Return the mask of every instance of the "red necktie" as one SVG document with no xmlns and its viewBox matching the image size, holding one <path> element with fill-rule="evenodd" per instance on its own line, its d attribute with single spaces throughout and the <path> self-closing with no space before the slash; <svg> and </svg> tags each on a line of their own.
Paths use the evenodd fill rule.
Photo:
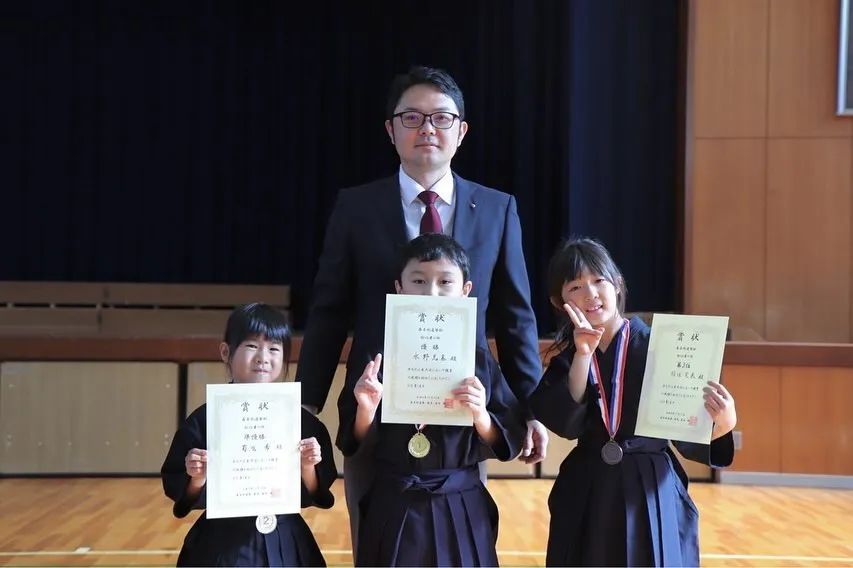
<svg viewBox="0 0 853 568">
<path fill-rule="evenodd" d="M 418 195 L 418 198 L 426 205 L 426 209 L 422 217 L 420 225 L 420 233 L 442 233 L 442 223 L 439 214 L 435 206 L 435 202 L 439 195 L 431 190 L 425 190 Z"/>
</svg>

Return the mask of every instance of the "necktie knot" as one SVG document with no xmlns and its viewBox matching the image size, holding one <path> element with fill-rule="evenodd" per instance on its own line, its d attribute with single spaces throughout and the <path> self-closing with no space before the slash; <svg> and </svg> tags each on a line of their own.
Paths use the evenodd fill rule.
<svg viewBox="0 0 853 568">
<path fill-rule="evenodd" d="M 418 198 L 428 207 L 433 206 L 435 202 L 438 198 L 438 194 L 435 192 L 430 190 L 426 190 L 419 193 Z"/>
</svg>

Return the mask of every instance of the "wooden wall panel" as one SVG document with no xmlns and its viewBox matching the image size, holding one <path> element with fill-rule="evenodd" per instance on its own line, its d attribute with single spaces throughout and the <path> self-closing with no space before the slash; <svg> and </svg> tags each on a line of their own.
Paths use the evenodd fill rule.
<svg viewBox="0 0 853 568">
<path fill-rule="evenodd" d="M 853 133 L 851 121 L 835 117 L 837 74 L 838 24 L 839 0 L 771 0 L 770 7 L 768 117 L 768 136 L 773 137 L 849 137 Z"/>
<path fill-rule="evenodd" d="M 541 477 L 555 478 L 559 472 L 560 465 L 569 453 L 578 445 L 576 440 L 569 441 L 549 431 L 550 439 L 546 457 L 541 463 Z"/>
<path fill-rule="evenodd" d="M 187 365 L 187 396 L 185 412 L 188 416 L 196 409 L 206 402 L 206 386 L 209 384 L 222 384 L 227 383 L 229 379 L 223 363 L 203 362 L 191 363 Z"/>
<path fill-rule="evenodd" d="M 694 54 L 696 59 L 693 69 L 693 83 L 694 131 L 696 137 L 759 137 L 766 135 L 767 41 L 768 0 L 694 0 L 690 5 L 694 26 Z"/>
<path fill-rule="evenodd" d="M 767 319 L 765 339 L 772 341 L 801 341 L 847 342 L 850 337 L 850 294 L 846 292 L 851 289 L 851 157 L 853 146 L 851 139 L 771 139 L 768 144 L 767 233 Z"/>
<path fill-rule="evenodd" d="M 0 308 L 0 334 L 17 335 L 91 335 L 97 333 L 100 326 L 98 309 L 92 308 L 12 307 L 14 308 Z"/>
<path fill-rule="evenodd" d="M 169 337 L 204 337 L 221 338 L 230 314 L 228 310 L 187 310 L 113 309 L 102 310 L 100 332 L 105 335 Z"/>
<path fill-rule="evenodd" d="M 850 411 L 850 403 L 853 399 L 853 369 L 790 367 L 781 370 L 781 414 L 784 418 L 780 425 L 782 443 L 781 460 L 781 472 L 803 474 L 853 475 L 853 422 Z"/>
<path fill-rule="evenodd" d="M 730 315 L 734 329 L 754 328 L 758 339 L 774 341 L 843 342 L 853 341 L 853 281 L 853 246 L 851 186 L 853 179 L 853 118 L 835 116 L 839 27 L 838 0 L 690 0 L 688 15 L 685 164 L 685 215 L 684 310 L 689 313 L 720 313 Z M 764 154 L 746 148 L 762 146 Z"/>
<path fill-rule="evenodd" d="M 0 473 L 9 474 L 133 474 L 158 472 L 177 426 L 178 366 L 172 363 L 100 362 L 4 362 L 0 368 L 0 434 L 3 442 L 0 452 Z"/>
<path fill-rule="evenodd" d="M 673 444 L 669 444 L 672 450 L 687 474 L 689 480 L 694 481 L 711 481 L 713 477 L 712 469 L 708 466 L 684 458 L 678 451 Z"/>
<path fill-rule="evenodd" d="M 688 312 L 714 315 L 730 315 L 730 326 L 750 328 L 763 336 L 765 324 L 764 304 L 754 300 L 763 296 L 765 288 L 765 200 L 766 142 L 762 139 L 698 139 L 695 144 L 692 223 L 693 230 L 690 279 L 695 283 L 688 300 Z"/>
<path fill-rule="evenodd" d="M 761 472 L 780 472 L 783 438 L 780 428 L 783 418 L 781 411 L 781 387 L 780 369 L 773 367 L 738 365 L 725 365 L 722 374 L 722 382 L 734 397 L 738 420 L 735 431 L 740 432 L 742 440 L 742 448 L 736 452 L 735 461 L 729 470 L 734 471 Z"/>
</svg>

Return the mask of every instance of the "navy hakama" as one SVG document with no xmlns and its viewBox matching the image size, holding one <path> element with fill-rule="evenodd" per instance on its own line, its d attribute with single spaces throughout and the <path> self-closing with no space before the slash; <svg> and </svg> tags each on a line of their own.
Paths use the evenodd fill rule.
<svg viewBox="0 0 853 568">
<path fill-rule="evenodd" d="M 632 318 L 623 386 L 622 419 L 615 439 L 623 450 L 621 463 L 609 465 L 602 460 L 601 449 L 609 439 L 598 404 L 599 392 L 588 383 L 583 403 L 576 403 L 568 390 L 568 375 L 575 348 L 571 346 L 552 359 L 529 403 L 534 414 L 554 434 L 579 442 L 563 462 L 548 501 L 551 516 L 546 566 L 699 566 L 698 510 L 687 491 L 688 481 L 686 473 L 666 440 L 634 436 L 649 339 L 650 330 L 640 318 Z M 717 468 L 730 466 L 734 456 L 733 436 L 729 433 L 708 445 L 672 442 L 685 458 Z M 606 352 L 595 352 L 608 404 L 612 393 L 610 381 L 615 363 L 615 338 Z"/>
<path fill-rule="evenodd" d="M 342 450 L 346 456 L 369 451 L 377 473 L 372 486 L 359 504 L 359 544 L 355 561 L 355 566 L 497 566 L 496 546 L 498 527 L 498 509 L 480 478 L 479 461 L 490 458 L 507 461 L 515 458 L 521 451 L 527 432 L 526 419 L 521 406 L 506 383 L 495 360 L 488 351 L 477 349 L 477 376 L 484 385 L 488 399 L 487 409 L 500 435 L 498 446 L 490 449 L 481 439 L 473 427 L 443 426 L 426 426 L 422 431 L 430 441 L 430 452 L 422 458 L 413 457 L 408 451 L 409 440 L 417 431 L 415 425 L 381 423 L 381 405 L 365 440 L 361 444 L 352 437 L 353 415 L 342 421 Z"/>
<path fill-rule="evenodd" d="M 270 534 L 262 534 L 256 527 L 256 517 L 208 519 L 203 512 L 187 533 L 176 566 L 326 566 L 325 560 L 308 525 L 300 514 L 277 515 L 277 526 Z M 193 509 L 206 509 L 206 489 L 202 488 L 199 496 L 193 503 L 184 496 L 190 478 L 185 467 L 185 457 L 191 448 L 206 449 L 206 405 L 202 405 L 191 414 L 177 432 L 161 469 L 161 473 L 165 494 L 174 501 L 173 514 L 178 518 L 185 518 Z M 329 490 L 337 475 L 330 436 L 325 426 L 311 413 L 302 409 L 302 439 L 315 437 L 321 446 L 322 461 L 315 466 L 319 486 L 312 496 L 302 484 L 302 506 L 326 509 L 333 507 L 335 497 Z"/>
</svg>

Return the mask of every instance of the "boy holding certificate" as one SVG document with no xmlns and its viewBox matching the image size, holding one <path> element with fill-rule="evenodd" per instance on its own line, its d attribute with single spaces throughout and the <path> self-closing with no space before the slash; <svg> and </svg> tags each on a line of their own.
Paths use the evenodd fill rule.
<svg viewBox="0 0 853 568">
<path fill-rule="evenodd" d="M 475 377 L 460 377 L 449 405 L 460 404 L 471 412 L 472 426 L 446 426 L 381 422 L 383 385 L 380 379 L 381 353 L 368 363 L 353 392 L 356 404 L 355 412 L 348 416 L 342 415 L 340 446 L 346 456 L 367 452 L 375 465 L 376 476 L 371 488 L 360 503 L 359 544 L 355 561 L 356 566 L 498 566 L 496 551 L 498 512 L 494 502 L 480 478 L 479 462 L 487 457 L 509 462 L 520 454 L 527 432 L 526 415 L 506 383 L 496 362 L 489 351 L 476 348 Z M 414 239 L 404 248 L 400 276 L 394 285 L 398 294 L 456 297 L 467 297 L 473 287 L 469 279 L 469 261 L 462 247 L 448 235 L 427 233 Z"/>
<path fill-rule="evenodd" d="M 554 342 L 560 352 L 551 361 L 530 401 L 533 412 L 555 434 L 578 443 L 563 462 L 549 498 L 551 519 L 546 566 L 699 566 L 698 511 L 687 491 L 688 477 L 669 446 L 669 440 L 634 435 L 651 331 L 640 318 L 624 319 L 626 287 L 623 277 L 605 248 L 594 240 L 582 239 L 566 242 L 551 259 L 548 282 L 552 305 L 568 314 L 568 321 Z M 736 421 L 733 396 L 720 384 L 709 382 L 704 389 L 704 406 L 715 426 L 710 444 L 673 442 L 684 458 L 714 467 L 728 467 L 734 459 L 732 431 Z"/>
<path fill-rule="evenodd" d="M 227 518 L 207 518 L 206 511 L 197 520 L 188 533 L 177 561 L 177 566 L 325 566 L 325 561 L 310 529 L 300 514 L 242 516 Z M 291 331 L 282 312 L 264 304 L 256 303 L 239 307 L 230 314 L 220 352 L 232 383 L 269 383 L 279 380 L 290 352 Z M 208 501 L 207 490 L 208 462 L 207 441 L 208 424 L 205 404 L 194 411 L 181 426 L 175 435 L 161 471 L 165 494 L 174 501 L 173 514 L 178 518 L 184 518 L 193 510 L 206 509 Z M 335 499 L 329 489 L 337 476 L 330 436 L 325 426 L 311 412 L 301 409 L 301 439 L 299 444 L 301 472 L 301 506 L 327 509 L 333 506 Z"/>
</svg>

